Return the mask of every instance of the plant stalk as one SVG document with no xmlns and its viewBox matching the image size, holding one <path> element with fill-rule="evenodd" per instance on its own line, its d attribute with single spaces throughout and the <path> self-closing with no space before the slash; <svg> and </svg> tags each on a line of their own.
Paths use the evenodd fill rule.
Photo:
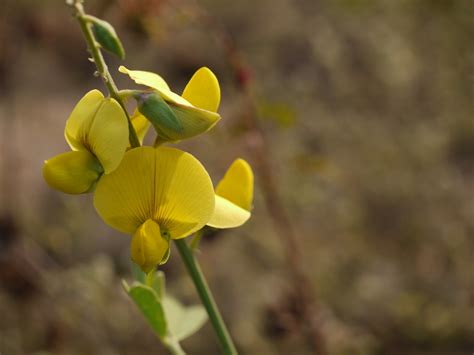
<svg viewBox="0 0 474 355">
<path fill-rule="evenodd" d="M 218 337 L 220 344 L 225 355 L 237 355 L 237 351 L 217 306 L 204 276 L 200 268 L 198 263 L 188 245 L 184 239 L 176 239 L 175 243 L 188 272 L 192 279 L 203 304 L 208 314 L 210 320 Z"/>
<path fill-rule="evenodd" d="M 120 105 L 125 113 L 127 118 L 129 129 L 129 139 L 132 147 L 139 147 L 140 143 L 135 130 L 131 122 L 131 118 L 121 97 L 118 89 L 110 73 L 106 64 L 99 45 L 95 40 L 90 24 L 88 20 L 88 16 L 85 12 L 81 1 L 77 0 L 71 4 L 75 11 L 75 17 L 77 18 L 85 39 L 90 53 L 97 69 L 97 70 L 109 92 L 110 96 L 116 100 Z"/>
<path fill-rule="evenodd" d="M 173 339 L 170 339 L 164 342 L 164 343 L 166 347 L 171 353 L 173 355 L 184 355 L 186 354 L 178 342 Z"/>
</svg>

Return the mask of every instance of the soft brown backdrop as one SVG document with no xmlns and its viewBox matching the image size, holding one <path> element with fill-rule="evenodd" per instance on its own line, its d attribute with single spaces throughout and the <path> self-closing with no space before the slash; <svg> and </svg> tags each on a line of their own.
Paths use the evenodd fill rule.
<svg viewBox="0 0 474 355">
<path fill-rule="evenodd" d="M 466 354 L 474 352 L 474 217 L 473 9 L 471 0 L 332 0 L 268 0 L 252 1 L 178 0 L 89 1 L 85 4 L 89 12 L 113 23 L 125 44 L 128 68 L 159 71 L 178 92 L 195 69 L 205 64 L 218 74 L 222 87 L 221 124 L 210 133 L 179 145 L 199 157 L 217 182 L 232 159 L 241 156 L 258 165 L 259 135 L 248 128 L 248 101 L 241 86 L 251 81 L 252 98 L 265 139 L 265 161 L 272 163 L 270 171 L 303 253 L 296 258 L 304 269 L 317 302 L 317 324 L 329 354 Z M 63 136 L 64 123 L 75 102 L 88 90 L 104 86 L 93 74 L 79 29 L 61 0 L 1 0 L 0 21 L 0 351 L 1 355 L 40 354 L 136 354 L 165 353 L 121 288 L 120 279 L 129 277 L 128 238 L 106 227 L 94 213 L 90 196 L 69 197 L 47 188 L 41 177 L 42 161 L 67 149 Z M 242 228 L 209 236 L 202 244 L 200 258 L 241 354 L 311 354 L 311 348 L 302 333 L 303 324 L 290 295 L 294 285 L 289 269 L 287 248 L 265 204 L 268 176 L 258 176 L 253 219 Z M 175 250 L 165 268 L 170 292 L 188 304 L 198 301 Z M 191 354 L 213 354 L 218 352 L 212 328 L 208 325 L 182 345 Z M 118 87 L 133 86 L 117 72 Z M 120 63 L 107 55 L 113 74 Z"/>
</svg>

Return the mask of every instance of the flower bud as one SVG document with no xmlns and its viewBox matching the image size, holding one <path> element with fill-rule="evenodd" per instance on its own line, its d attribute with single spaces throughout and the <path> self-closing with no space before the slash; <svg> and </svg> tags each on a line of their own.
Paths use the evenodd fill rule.
<svg viewBox="0 0 474 355">
<path fill-rule="evenodd" d="M 159 225 L 155 221 L 148 219 L 138 228 L 132 237 L 131 246 L 131 258 L 145 273 L 149 273 L 156 266 L 162 262 L 162 260 L 169 256 L 169 241 L 162 237 Z"/>
<path fill-rule="evenodd" d="M 171 138 L 183 132 L 183 129 L 174 113 L 169 106 L 157 92 L 145 92 L 136 96 L 138 111 L 148 119 L 152 123 L 160 137 L 165 140 L 174 140 Z"/>
<path fill-rule="evenodd" d="M 66 193 L 73 194 L 79 194 L 88 192 L 92 190 L 103 172 L 103 168 L 97 158 L 88 151 L 82 150 L 80 151 L 72 151 L 63 153 L 45 161 L 43 168 L 43 176 L 46 182 L 53 188 Z"/>
<path fill-rule="evenodd" d="M 218 113 L 205 110 L 190 105 L 186 105 L 174 102 L 167 102 L 162 98 L 158 92 L 147 92 L 139 94 L 135 97 L 138 104 L 138 110 L 152 123 L 156 130 L 159 137 L 165 141 L 177 141 L 193 137 L 209 130 L 219 121 L 220 117 Z"/>
<path fill-rule="evenodd" d="M 106 50 L 114 54 L 121 59 L 125 59 L 125 52 L 122 44 L 115 30 L 111 24 L 103 20 L 99 19 L 95 17 L 89 16 L 92 23 L 92 27 L 96 41 Z"/>
</svg>

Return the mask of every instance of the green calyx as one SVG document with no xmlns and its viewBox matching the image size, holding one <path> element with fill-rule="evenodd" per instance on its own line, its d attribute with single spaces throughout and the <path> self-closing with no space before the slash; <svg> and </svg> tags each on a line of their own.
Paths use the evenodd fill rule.
<svg viewBox="0 0 474 355">
<path fill-rule="evenodd" d="M 139 112 L 143 114 L 152 124 L 161 138 L 165 140 L 177 140 L 173 137 L 179 136 L 183 132 L 183 128 L 178 119 L 171 108 L 157 92 L 143 92 L 134 96 L 137 102 Z"/>
</svg>

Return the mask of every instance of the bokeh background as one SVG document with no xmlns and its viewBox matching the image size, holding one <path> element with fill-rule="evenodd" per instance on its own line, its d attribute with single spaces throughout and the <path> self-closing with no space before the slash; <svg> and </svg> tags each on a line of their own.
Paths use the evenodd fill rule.
<svg viewBox="0 0 474 355">
<path fill-rule="evenodd" d="M 127 48 L 126 67 L 159 72 L 178 93 L 195 70 L 205 64 L 218 75 L 222 87 L 221 124 L 209 133 L 179 145 L 201 159 L 217 183 L 232 160 L 241 156 L 253 163 L 257 176 L 253 218 L 244 227 L 207 235 L 202 242 L 199 258 L 241 354 L 281 354 L 471 354 L 474 350 L 474 123 L 473 68 L 474 8 L 471 0 L 245 0 L 235 1 L 197 0 L 91 0 L 86 3 L 87 12 L 112 22 Z M 1 355 L 42 354 L 166 354 L 122 289 L 121 278 L 130 279 L 129 238 L 106 227 L 93 210 L 90 195 L 70 197 L 49 189 L 41 178 L 42 161 L 67 149 L 63 136 L 64 123 L 76 101 L 91 88 L 105 89 L 93 72 L 79 28 L 62 0 L 1 0 L 0 21 L 0 351 Z M 175 249 L 165 268 L 169 292 L 188 305 L 199 302 Z M 210 324 L 182 344 L 190 354 L 218 354 L 218 347 Z M 105 55 L 120 88 L 135 87 L 116 70 L 121 62 Z"/>
</svg>

